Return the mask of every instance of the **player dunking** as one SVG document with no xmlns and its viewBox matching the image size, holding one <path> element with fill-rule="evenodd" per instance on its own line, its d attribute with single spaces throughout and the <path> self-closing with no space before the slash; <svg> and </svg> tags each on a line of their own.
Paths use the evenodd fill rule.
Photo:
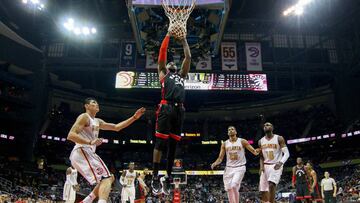
<svg viewBox="0 0 360 203">
<path fill-rule="evenodd" d="M 161 45 L 158 61 L 158 69 L 159 79 L 162 87 L 161 94 L 161 101 L 157 111 L 156 134 L 155 132 L 156 139 L 153 154 L 153 168 L 152 191 L 156 196 L 162 192 L 167 195 L 169 194 L 169 190 L 171 174 L 176 151 L 177 143 L 180 139 L 184 117 L 185 110 L 183 105 L 185 97 L 184 81 L 188 74 L 190 68 L 191 58 L 190 49 L 185 36 L 181 41 L 183 46 L 185 58 L 182 63 L 181 69 L 178 71 L 174 62 L 167 63 L 167 51 L 170 38 L 170 31 L 166 36 Z M 167 173 L 160 183 L 158 175 L 159 167 L 162 155 L 162 153 L 167 149 L 167 160 L 166 169 Z"/>
<path fill-rule="evenodd" d="M 260 171 L 261 171 L 259 188 L 262 195 L 262 202 L 268 202 L 275 203 L 275 197 L 276 187 L 280 180 L 282 174 L 283 168 L 284 163 L 286 162 L 290 155 L 287 147 L 285 143 L 285 139 L 281 136 L 273 134 L 273 126 L 270 122 L 265 123 L 263 128 L 265 135 L 258 143 L 261 149 L 260 164 Z"/>
<path fill-rule="evenodd" d="M 77 171 L 75 168 L 69 167 L 66 171 L 66 181 L 64 185 L 63 194 L 63 199 L 65 202 L 66 203 L 74 203 L 76 199 L 76 191 L 80 190 L 79 189 L 79 186 L 77 182 Z"/>
<path fill-rule="evenodd" d="M 243 178 L 246 171 L 246 165 L 245 148 L 255 155 L 259 155 L 259 151 L 254 149 L 248 142 L 247 140 L 237 137 L 237 132 L 235 126 L 228 126 L 228 133 L 229 139 L 222 143 L 220 151 L 219 156 L 215 162 L 211 164 L 211 168 L 213 169 L 222 162 L 222 161 L 226 153 L 226 166 L 223 177 L 224 187 L 227 192 L 228 198 L 230 203 L 239 203 L 240 198 L 239 195 L 239 191 L 241 184 Z"/>
<path fill-rule="evenodd" d="M 298 157 L 297 160 L 297 165 L 293 167 L 292 172 L 293 170 L 292 183 L 292 187 L 295 188 L 296 188 L 296 202 L 299 203 L 301 203 L 303 199 L 304 200 L 309 203 L 310 201 L 311 203 L 311 197 L 308 186 L 308 177 L 306 169 L 303 163 L 302 158 Z"/>
<path fill-rule="evenodd" d="M 134 170 L 134 162 L 130 162 L 129 164 L 129 168 L 128 170 L 124 170 L 120 178 L 120 183 L 122 186 L 122 191 L 121 195 L 122 203 L 126 203 L 129 199 L 130 203 L 134 203 L 135 197 L 135 185 L 134 183 L 137 175 L 135 171 Z"/>
<path fill-rule="evenodd" d="M 86 112 L 78 116 L 68 135 L 67 139 L 75 143 L 75 146 L 71 153 L 70 158 L 72 166 L 79 171 L 82 176 L 92 185 L 96 185 L 93 191 L 81 202 L 87 203 L 91 202 L 98 197 L 99 199 L 98 203 L 105 203 L 108 198 L 114 178 L 100 157 L 95 153 L 96 147 L 102 144 L 103 140 L 102 138 L 98 138 L 99 130 L 104 130 L 119 131 L 124 128 L 125 128 L 141 117 L 145 113 L 145 108 L 141 108 L 136 111 L 135 114 L 126 120 L 117 124 L 108 123 L 96 117 L 96 115 L 99 111 L 99 106 L 97 102 L 94 98 L 88 98 L 84 100 L 84 105 Z"/>
</svg>

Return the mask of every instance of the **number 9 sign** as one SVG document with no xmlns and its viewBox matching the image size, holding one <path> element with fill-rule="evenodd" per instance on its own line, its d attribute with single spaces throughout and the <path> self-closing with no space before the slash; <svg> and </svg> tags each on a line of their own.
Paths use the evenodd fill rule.
<svg viewBox="0 0 360 203">
<path fill-rule="evenodd" d="M 120 64 L 120 68 L 124 69 L 135 68 L 136 64 L 136 44 L 133 42 L 125 41 L 121 43 L 121 47 Z"/>
</svg>

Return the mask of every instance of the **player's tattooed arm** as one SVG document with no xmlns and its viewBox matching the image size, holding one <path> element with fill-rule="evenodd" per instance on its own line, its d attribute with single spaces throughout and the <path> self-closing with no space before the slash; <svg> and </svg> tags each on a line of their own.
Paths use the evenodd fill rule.
<svg viewBox="0 0 360 203">
<path fill-rule="evenodd" d="M 283 136 L 278 136 L 278 141 L 281 149 L 282 148 L 287 147 L 285 142 L 285 138 L 284 140 Z"/>
</svg>

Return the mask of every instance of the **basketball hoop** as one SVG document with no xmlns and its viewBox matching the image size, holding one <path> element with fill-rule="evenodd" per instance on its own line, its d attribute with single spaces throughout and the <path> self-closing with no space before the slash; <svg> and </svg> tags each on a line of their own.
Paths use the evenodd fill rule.
<svg viewBox="0 0 360 203">
<path fill-rule="evenodd" d="M 176 38 L 182 39 L 186 37 L 187 33 L 186 24 L 187 26 L 187 21 L 189 17 L 195 6 L 195 4 L 196 0 L 162 0 L 162 5 L 165 11 L 166 16 L 168 17 L 170 22 L 169 25 L 168 31 Z"/>
</svg>

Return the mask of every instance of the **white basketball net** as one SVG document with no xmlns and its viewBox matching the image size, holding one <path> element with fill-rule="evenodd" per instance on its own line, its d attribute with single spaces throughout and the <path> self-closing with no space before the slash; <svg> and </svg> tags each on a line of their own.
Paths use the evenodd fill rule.
<svg viewBox="0 0 360 203">
<path fill-rule="evenodd" d="M 181 39 L 185 38 L 187 33 L 186 24 L 189 17 L 195 6 L 195 4 L 196 0 L 162 0 L 162 5 L 165 11 L 166 16 L 168 17 L 170 21 L 168 31 L 175 37 Z"/>
</svg>

